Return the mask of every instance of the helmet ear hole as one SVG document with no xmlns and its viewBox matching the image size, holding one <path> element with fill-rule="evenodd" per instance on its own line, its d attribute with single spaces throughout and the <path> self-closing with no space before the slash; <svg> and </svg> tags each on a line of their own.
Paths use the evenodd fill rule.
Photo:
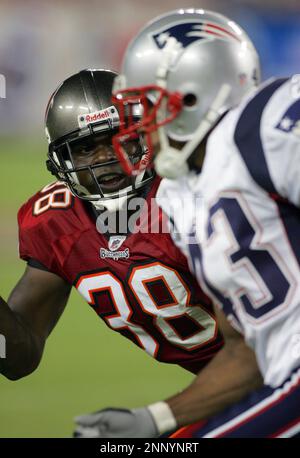
<svg viewBox="0 0 300 458">
<path fill-rule="evenodd" d="M 183 101 L 184 106 L 188 107 L 192 107 L 196 105 L 198 101 L 197 97 L 196 95 L 192 93 L 189 93 L 185 95 L 184 94 Z"/>
</svg>

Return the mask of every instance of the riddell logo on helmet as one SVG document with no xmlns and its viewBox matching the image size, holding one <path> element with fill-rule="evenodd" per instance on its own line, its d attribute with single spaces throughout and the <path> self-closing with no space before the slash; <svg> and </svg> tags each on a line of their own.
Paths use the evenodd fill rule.
<svg viewBox="0 0 300 458">
<path fill-rule="evenodd" d="M 105 119 L 110 117 L 110 114 L 108 110 L 103 110 L 105 111 L 101 111 L 86 115 L 85 117 L 85 121 L 88 122 L 94 122 L 98 120 Z"/>
<path fill-rule="evenodd" d="M 111 118 L 111 113 L 109 109 L 106 109 L 102 110 L 91 113 L 84 115 L 79 115 L 78 118 L 78 123 L 80 127 L 84 127 L 91 123 L 97 122 L 98 121 L 105 120 Z"/>
</svg>

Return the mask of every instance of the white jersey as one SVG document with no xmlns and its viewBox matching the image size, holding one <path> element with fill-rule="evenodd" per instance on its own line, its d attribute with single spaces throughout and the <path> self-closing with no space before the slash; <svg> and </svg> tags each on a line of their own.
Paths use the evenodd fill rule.
<svg viewBox="0 0 300 458">
<path fill-rule="evenodd" d="M 157 200 L 166 212 L 170 214 L 170 202 L 175 201 L 195 202 L 195 197 L 202 196 L 202 211 L 194 205 L 188 214 L 176 211 L 172 213 L 172 223 L 181 233 L 183 220 L 189 225 L 189 230 L 185 230 L 181 238 L 176 237 L 175 241 L 186 255 L 202 286 L 223 310 L 232 324 L 244 334 L 246 342 L 255 351 L 258 363 L 266 384 L 276 387 L 288 378 L 293 369 L 300 366 L 300 209 L 300 84 L 298 78 L 269 81 L 238 107 L 227 114 L 209 137 L 205 160 L 200 174 L 182 178 L 177 181 L 163 180 Z"/>
</svg>

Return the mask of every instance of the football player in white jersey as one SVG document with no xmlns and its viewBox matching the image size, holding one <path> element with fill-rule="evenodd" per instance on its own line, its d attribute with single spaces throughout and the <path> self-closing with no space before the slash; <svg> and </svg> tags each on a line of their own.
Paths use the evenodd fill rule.
<svg viewBox="0 0 300 458">
<path fill-rule="evenodd" d="M 158 173 L 166 178 L 159 199 L 166 212 L 170 212 L 176 199 L 202 199 L 203 210 L 199 219 L 196 214 L 189 216 L 190 226 L 179 242 L 201 284 L 213 299 L 219 310 L 220 324 L 226 339 L 225 346 L 185 392 L 184 401 L 181 394 L 166 401 L 178 425 L 183 426 L 202 419 L 204 423 L 185 428 L 182 437 L 288 437 L 300 435 L 300 250 L 299 246 L 300 214 L 300 77 L 272 80 L 257 88 L 259 69 L 256 53 L 247 35 L 231 20 L 215 13 L 202 10 L 179 10 L 160 17 L 150 23 L 133 39 L 126 52 L 116 94 L 120 112 L 138 101 L 143 102 L 144 114 L 141 123 L 122 124 L 123 128 L 115 138 L 115 146 L 126 171 L 134 175 L 140 172 L 145 163 L 131 166 L 121 141 L 144 133 Z M 126 419 L 133 424 L 138 418 L 140 428 L 145 407 L 131 411 L 107 410 L 86 421 L 107 434 L 126 433 Z M 183 213 L 174 211 L 170 219 L 175 229 L 182 226 Z M 160 425 L 167 420 L 156 415 L 155 422 Z"/>
</svg>

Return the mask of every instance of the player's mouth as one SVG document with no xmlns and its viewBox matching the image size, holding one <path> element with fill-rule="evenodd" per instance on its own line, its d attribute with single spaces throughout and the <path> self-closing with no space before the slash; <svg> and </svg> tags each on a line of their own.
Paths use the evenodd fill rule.
<svg viewBox="0 0 300 458">
<path fill-rule="evenodd" d="M 123 188 L 126 184 L 127 176 L 122 173 L 109 173 L 105 174 L 101 174 L 97 179 L 99 184 L 100 184 L 102 191 L 107 192 L 114 192 L 118 191 Z"/>
</svg>

